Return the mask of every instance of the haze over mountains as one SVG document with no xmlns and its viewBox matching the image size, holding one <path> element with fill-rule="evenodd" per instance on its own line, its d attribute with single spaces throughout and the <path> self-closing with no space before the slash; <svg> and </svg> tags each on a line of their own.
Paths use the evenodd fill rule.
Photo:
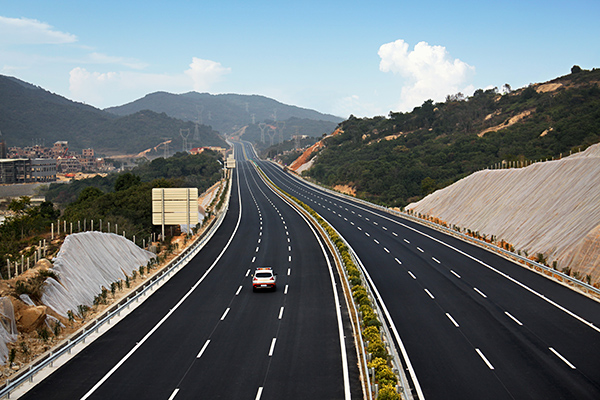
<svg viewBox="0 0 600 400">
<path fill-rule="evenodd" d="M 79 151 L 85 148 L 94 148 L 98 153 L 107 155 L 136 154 L 170 139 L 169 149 L 171 153 L 183 150 L 183 140 L 180 133 L 187 134 L 188 148 L 203 146 L 227 146 L 220 132 L 229 133 L 248 125 L 255 138 L 260 136 L 258 122 L 287 119 L 293 121 L 283 133 L 288 137 L 294 134 L 322 135 L 331 131 L 343 119 L 315 111 L 287 105 L 262 96 L 214 95 L 191 92 L 181 95 L 160 92 L 151 94 L 124 106 L 103 110 L 56 95 L 39 87 L 12 77 L 0 75 L 0 131 L 8 146 L 29 146 L 40 143 L 50 147 L 55 141 L 68 141 L 71 150 Z M 252 126 L 252 113 L 256 123 Z"/>
<path fill-rule="evenodd" d="M 142 110 L 149 110 L 159 113 L 163 112 L 172 117 L 187 121 L 199 122 L 210 126 L 224 135 L 229 135 L 237 132 L 244 127 L 266 122 L 273 124 L 278 121 L 291 121 L 286 132 L 284 129 L 284 139 L 289 139 L 297 130 L 288 128 L 299 126 L 298 133 L 313 136 L 319 136 L 323 133 L 329 133 L 344 119 L 328 114 L 324 114 L 317 111 L 284 104 L 273 99 L 257 95 L 221 94 L 215 95 L 204 93 L 190 92 L 182 94 L 175 94 L 163 92 L 156 92 L 124 105 L 104 110 L 120 116 L 133 114 Z M 320 126 L 316 127 L 310 122 L 321 121 Z"/>
</svg>

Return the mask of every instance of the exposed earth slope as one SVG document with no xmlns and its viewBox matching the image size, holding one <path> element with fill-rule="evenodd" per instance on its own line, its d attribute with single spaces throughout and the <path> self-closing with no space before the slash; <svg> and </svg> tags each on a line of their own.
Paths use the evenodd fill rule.
<svg viewBox="0 0 600 400">
<path fill-rule="evenodd" d="M 448 224 L 476 231 L 483 235 L 494 236 L 511 244 L 518 251 L 536 257 L 541 253 L 550 265 L 556 260 L 558 269 L 592 283 L 600 283 L 600 144 L 596 144 L 584 151 L 559 160 L 538 163 L 522 168 L 487 170 L 477 172 L 443 189 L 437 191 L 418 202 L 408 205 L 407 209 L 441 219 Z"/>
</svg>

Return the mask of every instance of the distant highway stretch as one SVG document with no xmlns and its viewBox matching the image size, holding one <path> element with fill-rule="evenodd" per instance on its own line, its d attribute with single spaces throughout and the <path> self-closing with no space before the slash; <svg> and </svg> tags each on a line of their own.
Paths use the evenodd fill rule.
<svg viewBox="0 0 600 400">
<path fill-rule="evenodd" d="M 494 254 L 444 234 L 345 197 L 332 195 L 289 174 L 271 163 L 257 160 L 258 164 L 276 185 L 307 204 L 320 214 L 346 238 L 364 265 L 374 284 L 391 319 L 387 321 L 403 343 L 413 368 L 406 373 L 417 378 L 413 392 L 429 400 L 470 399 L 600 399 L 600 304 L 561 285 Z M 253 154 L 250 144 L 244 143 L 247 154 Z"/>
<path fill-rule="evenodd" d="M 229 210 L 223 224 L 211 241 L 191 262 L 128 316 L 25 395 L 26 399 L 224 399 L 339 399 L 362 398 L 351 326 L 346 314 L 337 274 L 330 255 L 313 231 L 297 212 L 266 187 L 251 164 L 238 155 Z M 271 266 L 277 274 L 277 290 L 272 292 L 252 292 L 251 275 L 258 266 Z"/>
</svg>

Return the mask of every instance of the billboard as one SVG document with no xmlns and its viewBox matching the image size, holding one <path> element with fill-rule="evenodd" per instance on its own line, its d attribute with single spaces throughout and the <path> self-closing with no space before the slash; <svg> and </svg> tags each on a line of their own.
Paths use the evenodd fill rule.
<svg viewBox="0 0 600 400">
<path fill-rule="evenodd" d="M 154 188 L 152 191 L 152 221 L 153 225 L 195 225 L 199 222 L 198 205 L 197 201 L 198 197 L 198 188 Z"/>
</svg>

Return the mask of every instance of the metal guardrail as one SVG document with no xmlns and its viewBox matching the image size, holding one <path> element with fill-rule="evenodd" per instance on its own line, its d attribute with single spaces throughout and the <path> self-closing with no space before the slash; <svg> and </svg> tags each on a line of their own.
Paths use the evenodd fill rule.
<svg viewBox="0 0 600 400">
<path fill-rule="evenodd" d="M 559 281 L 566 281 L 587 293 L 593 293 L 600 296 L 600 289 L 555 269 L 502 248 L 493 244 L 474 238 L 463 233 L 412 215 L 394 210 L 387 207 L 372 203 L 316 184 L 307 180 L 302 180 L 306 183 L 318 189 L 340 197 L 344 197 L 348 199 L 382 211 L 420 224 L 445 233 L 458 238 L 462 240 L 476 244 L 480 247 L 501 254 L 509 259 L 521 261 L 527 265 L 531 265 L 536 272 L 542 272 L 535 269 L 539 269 L 548 273 L 554 278 Z M 548 274 L 541 273 L 547 278 Z"/>
<path fill-rule="evenodd" d="M 370 285 L 370 280 L 366 278 L 364 271 L 364 266 L 349 243 L 345 239 L 332 225 L 328 223 L 329 225 L 336 233 L 347 247 L 351 256 L 352 260 L 359 271 L 361 279 L 367 292 L 369 298 L 381 323 L 381 327 L 383 330 L 384 341 L 387 345 L 387 349 L 391 356 L 391 360 L 396 374 L 400 379 L 401 393 L 410 400 L 412 400 L 412 396 L 409 384 L 404 373 L 404 367 L 401 363 L 402 358 L 399 356 L 395 346 L 389 345 L 393 343 L 393 337 L 389 331 L 388 326 L 384 319 L 384 315 Z M 362 333 L 359 332 L 360 342 L 363 352 L 366 352 L 366 347 L 362 339 Z M 353 298 L 351 304 L 358 316 L 358 310 Z M 370 379 L 368 382 L 370 393 L 374 393 L 374 389 L 371 385 Z M 342 268 L 346 280 L 349 284 L 346 268 Z M 341 258 L 341 255 L 334 244 L 337 255 Z M 365 368 L 368 369 L 365 360 Z M 330 242 L 332 241 L 328 238 Z"/>
<path fill-rule="evenodd" d="M 119 316 L 122 311 L 129 308 L 133 303 L 138 301 L 152 290 L 163 284 L 188 263 L 210 240 L 222 223 L 228 210 L 232 187 L 230 183 L 226 196 L 225 207 L 218 211 L 219 216 L 212 221 L 208 229 L 180 254 L 173 259 L 155 275 L 131 293 L 83 328 L 72 335 L 68 340 L 37 359 L 25 370 L 12 379 L 7 379 L 0 392 L 0 398 L 10 398 L 10 394 L 27 381 L 32 381 L 35 375 L 48 366 L 52 367 L 54 362 L 66 353 L 70 354 L 75 346 L 84 342 L 92 334 L 97 333 L 99 329 L 105 325 L 109 325 L 112 318 Z"/>
<path fill-rule="evenodd" d="M 516 259 L 532 266 L 535 271 L 538 268 L 549 273 L 553 277 L 559 280 L 565 280 L 585 291 L 592 292 L 600 296 L 600 289 L 595 287 L 553 268 L 530 259 L 492 244 L 446 227 L 405 213 L 401 213 L 391 209 L 389 212 L 399 216 L 413 221 L 461 239 L 465 241 L 472 242 L 485 249 L 499 253 L 505 257 L 511 259 Z M 547 274 L 542 274 L 547 277 Z"/>
<path fill-rule="evenodd" d="M 380 320 L 383 332 L 383 339 L 390 354 L 394 372 L 400 379 L 400 391 L 404 398 L 413 400 L 413 395 L 404 371 L 403 358 L 400 357 L 397 351 L 387 325 L 383 319 L 384 314 L 381 309 L 375 295 L 373 294 L 370 284 L 363 271 L 364 267 L 362 263 L 350 245 L 345 239 L 326 219 L 321 216 L 326 223 L 333 229 L 343 242 L 347 246 L 352 259 L 360 274 L 362 282 L 366 282 L 364 286 L 373 305 L 376 314 Z M 367 365 L 368 358 L 365 344 L 362 337 L 362 333 L 358 325 L 358 332 L 355 332 L 359 342 L 359 347 L 362 354 L 362 368 L 366 374 L 364 378 L 367 388 L 366 396 L 370 400 L 375 399 L 377 395 L 375 387 L 371 384 L 370 371 Z M 342 257 L 337 247 L 330 238 L 328 234 L 324 233 L 323 237 L 330 244 L 330 248 L 334 249 L 336 257 L 340 263 L 343 276 L 348 288 L 351 286 L 348 277 L 347 271 L 343 266 Z M 300 210 L 309 218 L 316 227 L 321 228 L 319 222 L 309 213 L 290 199 L 286 198 L 287 201 Z M 360 321 L 359 312 L 351 293 L 349 293 L 349 301 L 352 306 L 353 312 L 358 321 Z M 276 188 L 275 183 L 270 183 Z"/>
</svg>

